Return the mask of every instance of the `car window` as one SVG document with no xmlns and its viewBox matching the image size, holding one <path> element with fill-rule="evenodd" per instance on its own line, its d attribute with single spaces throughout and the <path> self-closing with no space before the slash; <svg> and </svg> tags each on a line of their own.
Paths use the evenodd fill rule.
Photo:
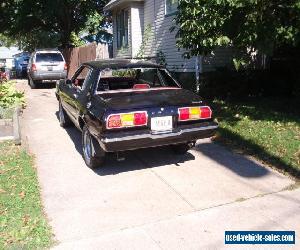
<svg viewBox="0 0 300 250">
<path fill-rule="evenodd" d="M 90 79 L 92 70 L 89 68 L 84 66 L 73 76 L 72 80 L 73 86 L 80 90 L 85 89 L 89 79 Z"/>
<path fill-rule="evenodd" d="M 122 69 L 114 70 L 108 68 L 101 71 L 101 75 L 97 90 L 100 91 L 125 89 L 148 88 L 173 87 L 179 87 L 176 82 L 165 69 L 151 68 L 142 68 Z"/>
<path fill-rule="evenodd" d="M 59 53 L 37 53 L 36 56 L 36 62 L 63 62 L 63 58 L 61 54 Z"/>
</svg>

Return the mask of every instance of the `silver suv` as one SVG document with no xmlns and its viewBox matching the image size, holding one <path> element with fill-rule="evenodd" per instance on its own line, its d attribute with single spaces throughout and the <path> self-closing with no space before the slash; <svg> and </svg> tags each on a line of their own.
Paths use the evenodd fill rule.
<svg viewBox="0 0 300 250">
<path fill-rule="evenodd" d="M 38 84 L 45 82 L 52 81 L 56 81 L 61 79 L 65 79 L 67 75 L 67 66 L 63 57 L 60 51 L 56 50 L 49 49 L 45 50 L 37 50 L 33 52 L 29 60 L 27 68 L 28 78 L 28 82 L 31 88 L 36 88 Z"/>
</svg>

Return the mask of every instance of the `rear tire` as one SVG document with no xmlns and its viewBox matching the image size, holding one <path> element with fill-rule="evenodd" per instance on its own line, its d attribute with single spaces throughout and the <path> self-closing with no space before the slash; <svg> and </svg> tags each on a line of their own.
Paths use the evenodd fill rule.
<svg viewBox="0 0 300 250">
<path fill-rule="evenodd" d="M 187 151 L 191 149 L 191 147 L 190 143 L 184 143 L 182 144 L 172 145 L 172 149 L 175 154 L 182 155 L 187 153 Z"/>
<path fill-rule="evenodd" d="M 86 164 L 89 168 L 94 169 L 103 166 L 105 160 L 105 156 L 106 152 L 101 148 L 98 142 L 90 133 L 86 125 L 84 125 L 82 133 L 82 143 L 83 157 Z"/>
<path fill-rule="evenodd" d="M 29 86 L 30 84 L 31 89 L 36 89 L 38 86 L 39 82 L 36 81 L 30 78 L 28 78 Z"/>
<path fill-rule="evenodd" d="M 65 128 L 71 126 L 73 124 L 71 120 L 64 109 L 63 108 L 61 103 L 59 100 L 59 122 L 61 127 Z"/>
</svg>

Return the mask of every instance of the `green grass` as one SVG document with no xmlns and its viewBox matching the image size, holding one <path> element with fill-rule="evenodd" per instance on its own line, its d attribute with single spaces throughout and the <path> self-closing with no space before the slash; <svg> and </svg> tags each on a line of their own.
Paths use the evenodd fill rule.
<svg viewBox="0 0 300 250">
<path fill-rule="evenodd" d="M 238 149 L 242 153 L 246 153 L 252 155 L 263 162 L 283 171 L 287 172 L 298 178 L 300 177 L 300 116 L 299 111 L 300 103 L 296 100 L 290 100 L 279 98 L 275 99 L 267 98 L 254 98 L 246 101 L 226 102 L 217 100 L 213 103 L 215 114 L 219 122 L 220 128 L 215 140 L 228 146 L 234 149 Z"/>
<path fill-rule="evenodd" d="M 7 143 L 0 143 L 0 249 L 18 249 L 22 248 L 29 249 L 46 248 L 50 246 L 51 242 L 51 231 L 44 216 L 41 203 L 38 183 L 35 169 L 33 167 L 33 159 L 23 150 L 19 147 L 14 146 L 12 143 L 5 142 Z"/>
</svg>

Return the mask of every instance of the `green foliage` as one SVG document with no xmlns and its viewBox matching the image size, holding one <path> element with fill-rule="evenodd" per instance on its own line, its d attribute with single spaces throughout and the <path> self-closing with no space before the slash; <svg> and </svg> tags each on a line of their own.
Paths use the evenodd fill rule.
<svg viewBox="0 0 300 250">
<path fill-rule="evenodd" d="M 110 34 L 107 30 L 110 26 L 110 22 L 109 18 L 100 14 L 96 11 L 90 15 L 89 16 L 85 25 L 85 28 L 80 32 L 80 36 L 81 36 L 83 40 L 90 42 L 105 43 L 112 43 L 112 34 Z"/>
<path fill-rule="evenodd" d="M 146 25 L 144 32 L 142 43 L 136 56 L 138 58 L 145 58 L 145 53 L 146 47 L 147 47 L 151 37 L 153 34 L 152 27 L 149 23 L 148 25 Z"/>
<path fill-rule="evenodd" d="M 0 46 L 11 47 L 14 45 L 18 44 L 17 43 L 14 39 L 11 38 L 6 36 L 6 35 L 0 33 Z"/>
<path fill-rule="evenodd" d="M 23 105 L 25 102 L 24 93 L 22 92 L 17 91 L 14 86 L 13 82 L 10 82 L 12 81 L 1 84 L 0 85 L 0 108 L 11 108 L 15 107 L 19 105 Z"/>
<path fill-rule="evenodd" d="M 116 70 L 112 71 L 112 76 L 117 77 L 125 77 L 136 78 L 137 72 L 136 70 L 132 69 L 127 69 L 123 70 Z"/>
<path fill-rule="evenodd" d="M 243 153 L 251 154 L 262 161 L 279 169 L 287 171 L 296 177 L 300 178 L 300 127 L 299 110 L 293 109 L 300 100 L 269 98 L 253 98 L 245 101 L 231 102 L 226 102 L 217 100 L 213 103 L 215 114 L 219 122 L 220 127 L 216 140 L 238 150 Z"/>
<path fill-rule="evenodd" d="M 4 0 L 0 9 L 0 24 L 1 32 L 8 37 L 16 38 L 20 43 L 20 47 L 32 50 L 38 47 L 71 47 L 77 45 L 79 33 L 86 28 L 87 21 L 95 12 L 102 15 L 103 8 L 108 1 L 109 0 L 67 0 L 63 1 L 59 0 L 39 0 L 35 1 L 31 0 L 22 0 L 16 1 Z M 108 20 L 102 17 L 100 26 L 107 22 Z"/>
<path fill-rule="evenodd" d="M 187 49 L 186 57 L 209 54 L 214 50 L 216 46 L 234 46 L 249 54 L 256 51 L 272 56 L 274 49 L 286 44 L 295 46 L 299 44 L 300 38 L 300 0 L 280 0 L 276 1 L 256 0 L 213 0 L 209 1 L 203 0 L 179 0 L 178 12 L 175 19 L 176 25 L 171 30 L 177 29 L 177 45 L 178 47 Z"/>
<path fill-rule="evenodd" d="M 51 236 L 52 238 L 51 231 L 43 214 L 41 202 L 39 193 L 39 189 L 36 172 L 33 166 L 33 158 L 20 148 L 12 145 L 12 143 L 0 143 L 0 230 L 0 249 L 47 249 L 52 243 Z"/>
</svg>

